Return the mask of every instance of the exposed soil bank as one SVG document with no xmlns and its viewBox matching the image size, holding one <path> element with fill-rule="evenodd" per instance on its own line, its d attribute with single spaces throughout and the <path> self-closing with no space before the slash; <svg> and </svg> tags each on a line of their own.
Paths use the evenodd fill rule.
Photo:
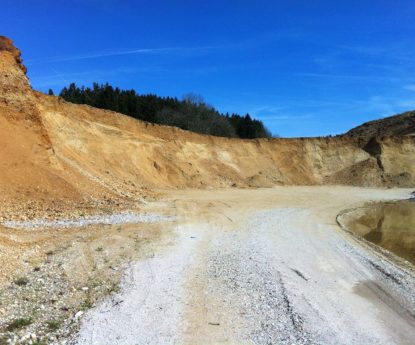
<svg viewBox="0 0 415 345">
<path fill-rule="evenodd" d="M 382 247 L 408 261 L 415 265 L 415 202 L 406 200 L 405 201 L 387 202 L 376 203 L 362 208 L 350 211 L 348 215 L 347 227 L 356 234 L 373 243 Z"/>
<path fill-rule="evenodd" d="M 112 205 L 154 196 L 154 189 L 245 187 L 268 187 L 280 185 L 338 185 L 411 187 L 415 185 L 415 136 L 408 135 L 372 139 L 368 142 L 362 141 L 360 131 L 354 136 L 338 136 L 334 137 L 243 140 L 235 138 L 224 138 L 198 134 L 171 127 L 155 125 L 116 113 L 87 106 L 68 103 L 58 97 L 48 96 L 33 90 L 21 64 L 18 50 L 11 46 L 11 41 L 3 39 L 7 48 L 0 51 L 0 160 L 2 164 L 0 171 L 0 218 L 8 219 L 11 212 L 7 210 L 13 204 L 25 214 L 33 214 L 38 218 L 39 211 L 32 208 L 50 209 L 54 212 L 78 207 L 82 202 L 87 207 L 100 203 Z M 56 208 L 57 200 L 63 207 Z"/>
</svg>

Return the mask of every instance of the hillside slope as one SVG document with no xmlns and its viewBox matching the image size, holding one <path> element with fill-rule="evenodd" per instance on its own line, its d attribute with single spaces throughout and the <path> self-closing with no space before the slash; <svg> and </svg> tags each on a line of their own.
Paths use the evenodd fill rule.
<svg viewBox="0 0 415 345">
<path fill-rule="evenodd" d="M 348 131 L 345 135 L 351 137 L 362 139 L 367 141 L 373 137 L 387 137 L 394 136 L 415 135 L 415 111 L 409 111 L 404 113 L 396 115 L 373 121 L 367 122 Z"/>
<path fill-rule="evenodd" d="M 72 201 L 118 199 L 128 197 L 136 199 L 148 194 L 150 189 L 176 188 L 243 187 L 264 187 L 286 184 L 310 185 L 329 184 L 342 184 L 368 186 L 415 186 L 415 136 L 399 136 L 386 138 L 376 142 L 376 151 L 362 146 L 350 137 L 246 140 L 222 138 L 196 134 L 171 127 L 161 126 L 135 120 L 123 115 L 82 105 L 68 103 L 57 97 L 45 95 L 32 90 L 27 79 L 18 52 L 7 39 L 3 38 L 0 45 L 0 158 L 2 166 L 0 173 L 0 185 L 3 200 L 9 203 L 24 201 Z"/>
</svg>

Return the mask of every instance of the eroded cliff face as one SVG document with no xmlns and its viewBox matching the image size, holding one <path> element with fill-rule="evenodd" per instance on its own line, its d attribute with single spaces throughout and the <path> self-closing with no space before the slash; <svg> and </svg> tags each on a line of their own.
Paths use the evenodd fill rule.
<svg viewBox="0 0 415 345">
<path fill-rule="evenodd" d="M 123 115 L 82 105 L 68 103 L 57 97 L 49 96 L 33 91 L 30 86 L 21 63 L 20 54 L 11 48 L 1 49 L 2 45 L 10 48 L 10 41 L 6 44 L 0 38 L 0 78 L 0 158 L 3 166 L 0 172 L 0 186 L 4 199 L 19 198 L 37 199 L 41 197 L 48 200 L 67 199 L 139 197 L 147 193 L 148 189 L 179 188 L 242 187 L 266 187 L 285 184 L 341 184 L 367 186 L 415 186 L 415 137 L 411 136 L 386 138 L 377 140 L 373 149 L 350 137 L 246 140 L 214 137 L 188 132 L 175 128 L 151 124 L 136 120 Z"/>
<path fill-rule="evenodd" d="M 4 207 L 22 200 L 49 201 L 60 199 L 82 200 L 82 196 L 72 180 L 67 178 L 67 173 L 62 165 L 57 159 L 50 141 L 49 134 L 43 123 L 43 119 L 38 105 L 39 97 L 32 89 L 26 76 L 26 69 L 22 64 L 19 50 L 15 48 L 10 40 L 4 37 L 0 37 L 0 162 L 1 166 L 0 173 L 0 201 Z"/>
<path fill-rule="evenodd" d="M 10 53 L 14 59 L 17 64 L 23 72 L 25 75 L 27 71 L 27 69 L 23 64 L 20 50 L 15 47 L 12 40 L 4 36 L 0 36 L 0 51 L 6 51 Z"/>
</svg>

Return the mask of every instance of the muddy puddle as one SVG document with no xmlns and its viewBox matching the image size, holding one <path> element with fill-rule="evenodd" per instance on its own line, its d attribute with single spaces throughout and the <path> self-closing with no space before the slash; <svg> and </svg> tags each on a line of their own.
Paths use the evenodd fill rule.
<svg viewBox="0 0 415 345">
<path fill-rule="evenodd" d="M 354 211 L 350 216 L 347 227 L 353 232 L 367 240 L 377 245 L 382 247 L 408 261 L 415 265 L 415 200 L 406 200 L 403 201 L 379 203 Z"/>
</svg>

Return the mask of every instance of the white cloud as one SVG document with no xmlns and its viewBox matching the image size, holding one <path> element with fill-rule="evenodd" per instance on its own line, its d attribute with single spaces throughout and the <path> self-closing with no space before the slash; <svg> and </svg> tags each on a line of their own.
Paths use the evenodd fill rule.
<svg viewBox="0 0 415 345">
<path fill-rule="evenodd" d="M 59 62 L 74 61 L 107 57 L 127 55 L 138 54 L 176 54 L 194 52 L 199 52 L 208 51 L 219 47 L 213 46 L 200 46 L 198 47 L 175 47 L 153 48 L 146 48 L 126 50 L 110 50 L 98 52 L 92 52 L 73 55 L 52 57 L 25 60 L 27 65 L 43 63 L 54 62 Z"/>
</svg>

